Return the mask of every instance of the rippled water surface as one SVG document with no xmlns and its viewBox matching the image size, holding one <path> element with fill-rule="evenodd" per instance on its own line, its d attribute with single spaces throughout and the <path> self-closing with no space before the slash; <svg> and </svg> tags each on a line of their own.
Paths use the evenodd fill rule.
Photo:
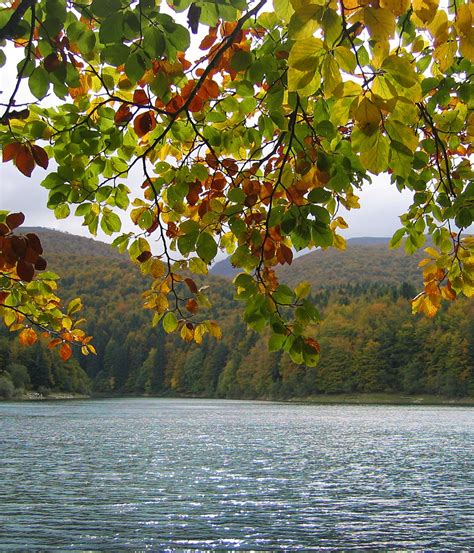
<svg viewBox="0 0 474 553">
<path fill-rule="evenodd" d="M 69 549 L 105 550 L 142 549 L 385 549 L 474 550 L 474 412 L 473 408 L 356 406 L 325 406 L 203 400 L 125 399 L 113 400 L 18 404 L 0 404 L 0 550 Z"/>
</svg>

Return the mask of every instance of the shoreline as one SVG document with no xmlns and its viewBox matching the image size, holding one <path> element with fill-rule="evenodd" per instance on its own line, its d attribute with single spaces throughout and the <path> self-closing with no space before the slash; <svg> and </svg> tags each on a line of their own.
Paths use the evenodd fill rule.
<svg viewBox="0 0 474 553">
<path fill-rule="evenodd" d="M 52 392 L 46 396 L 37 392 L 28 392 L 22 396 L 5 399 L 0 398 L 1 402 L 31 402 L 85 400 L 89 399 L 99 401 L 103 399 L 141 399 L 145 398 L 154 399 L 166 398 L 185 399 L 220 399 L 254 401 L 264 401 L 282 403 L 325 405 L 419 405 L 474 407 L 474 396 L 457 398 L 424 394 L 408 395 L 404 394 L 376 393 L 317 395 L 305 397 L 285 398 L 272 398 L 268 397 L 258 398 L 218 398 L 202 396 L 176 395 L 88 395 L 63 392 Z"/>
</svg>

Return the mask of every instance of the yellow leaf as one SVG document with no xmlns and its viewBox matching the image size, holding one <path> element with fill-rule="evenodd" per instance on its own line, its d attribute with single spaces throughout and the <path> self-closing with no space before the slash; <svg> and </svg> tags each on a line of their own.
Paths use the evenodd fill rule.
<svg viewBox="0 0 474 553">
<path fill-rule="evenodd" d="M 301 95 L 305 92 L 312 93 L 320 86 L 320 76 L 317 72 L 320 62 L 320 58 L 325 52 L 323 48 L 323 43 L 320 39 L 313 37 L 297 40 L 291 49 L 288 60 L 288 91 L 298 91 Z"/>
<path fill-rule="evenodd" d="M 347 245 L 346 240 L 342 236 L 335 233 L 333 233 L 333 247 L 334 247 L 339 250 L 343 250 L 342 251 L 346 250 Z"/>
<path fill-rule="evenodd" d="M 311 284 L 307 281 L 303 281 L 298 284 L 294 289 L 296 297 L 298 300 L 303 299 L 310 293 L 311 289 Z"/>
<path fill-rule="evenodd" d="M 187 323 L 182 326 L 180 333 L 182 339 L 186 341 L 192 341 L 194 337 L 194 330 L 192 326 L 193 325 L 187 326 L 191 323 Z"/>
<path fill-rule="evenodd" d="M 284 21 L 289 22 L 291 18 L 295 11 L 292 6 L 290 0 L 273 0 L 273 10 L 277 16 Z"/>
<path fill-rule="evenodd" d="M 214 321 L 205 321 L 206 326 L 212 336 L 219 340 L 222 338 L 222 332 L 218 324 Z"/>
<path fill-rule="evenodd" d="M 410 0 L 380 0 L 380 6 L 387 9 L 392 12 L 395 16 L 399 16 L 405 13 L 408 9 L 410 5 Z"/>
<path fill-rule="evenodd" d="M 363 11 L 363 17 L 367 28 L 372 39 L 376 41 L 386 41 L 393 38 L 396 22 L 394 14 L 388 10 L 383 8 L 378 8 L 366 7 Z"/>
<path fill-rule="evenodd" d="M 427 24 L 434 18 L 438 9 L 439 4 L 439 0 L 412 0 L 412 6 L 416 16 L 419 18 L 422 23 Z"/>
<path fill-rule="evenodd" d="M 440 71 L 444 72 L 451 67 L 454 61 L 457 50 L 457 43 L 454 40 L 443 43 L 434 50 L 433 55 L 439 65 Z"/>
<path fill-rule="evenodd" d="M 161 277 L 165 272 L 165 266 L 164 264 L 161 260 L 154 258 L 151 260 L 150 267 L 150 274 L 154 279 Z"/>
<path fill-rule="evenodd" d="M 205 324 L 201 323 L 195 327 L 194 334 L 194 340 L 197 344 L 201 344 L 203 339 L 203 337 L 208 331 L 208 329 Z"/>
<path fill-rule="evenodd" d="M 445 42 L 449 39 L 450 33 L 450 23 L 447 16 L 446 12 L 443 10 L 439 10 L 436 14 L 432 21 L 428 26 L 428 30 L 434 39 L 434 46 L 436 47 Z"/>
<path fill-rule="evenodd" d="M 437 259 L 441 256 L 440 252 L 434 248 L 432 247 L 428 247 L 424 249 L 424 251 L 434 258 Z"/>
<path fill-rule="evenodd" d="M 348 224 L 346 222 L 343 218 L 344 217 L 339 216 L 334 219 L 330 225 L 332 229 L 340 228 L 342 229 L 346 229 L 348 228 Z"/>
<path fill-rule="evenodd" d="M 324 91 L 326 96 L 331 97 L 334 90 L 342 81 L 342 79 L 339 66 L 337 62 L 331 54 L 329 54 L 324 57 L 321 70 L 322 76 L 322 82 Z"/>
<path fill-rule="evenodd" d="M 373 134 L 378 128 L 382 118 L 379 108 L 371 101 L 368 98 L 364 97 L 360 102 L 355 113 L 355 118 L 360 129 L 367 135 Z"/>
</svg>

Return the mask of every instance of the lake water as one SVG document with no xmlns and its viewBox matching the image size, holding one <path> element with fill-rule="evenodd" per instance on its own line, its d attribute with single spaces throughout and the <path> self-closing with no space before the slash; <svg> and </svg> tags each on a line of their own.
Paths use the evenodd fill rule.
<svg viewBox="0 0 474 553">
<path fill-rule="evenodd" d="M 251 549 L 255 550 L 340 549 L 348 550 L 379 549 L 474 550 L 474 408 L 406 406 L 319 406 L 237 401 L 154 399 L 120 399 L 112 400 L 0 404 L 0 550 L 75 549 L 100 550 Z"/>
</svg>

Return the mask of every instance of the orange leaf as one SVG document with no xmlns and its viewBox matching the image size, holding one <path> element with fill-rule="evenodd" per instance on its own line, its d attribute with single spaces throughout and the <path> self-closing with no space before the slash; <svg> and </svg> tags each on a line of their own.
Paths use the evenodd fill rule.
<svg viewBox="0 0 474 553">
<path fill-rule="evenodd" d="M 71 357 L 72 353 L 72 349 L 70 345 L 68 343 L 64 342 L 61 346 L 59 352 L 60 356 L 64 362 L 65 361 L 66 361 Z"/>
<path fill-rule="evenodd" d="M 320 353 L 321 349 L 321 347 L 320 345 L 317 341 L 312 338 L 306 338 L 305 341 L 305 343 L 318 353 Z"/>
<path fill-rule="evenodd" d="M 35 166 L 35 161 L 31 152 L 26 146 L 22 146 L 20 151 L 16 154 L 15 162 L 18 169 L 26 176 L 30 177 L 32 173 Z"/>
<path fill-rule="evenodd" d="M 3 162 L 7 162 L 13 159 L 15 159 L 18 153 L 22 148 L 21 144 L 17 142 L 16 142 L 5 145 L 3 148 Z"/>
<path fill-rule="evenodd" d="M 33 345 L 37 340 L 37 335 L 35 331 L 31 328 L 25 328 L 19 335 L 19 339 L 20 343 L 22 346 L 29 345 Z"/>
<path fill-rule="evenodd" d="M 62 343 L 62 340 L 60 338 L 56 338 L 56 339 L 51 340 L 48 345 L 48 348 L 51 349 L 55 348 L 55 347 L 61 343 Z"/>
<path fill-rule="evenodd" d="M 32 149 L 32 153 L 35 163 L 44 169 L 47 169 L 49 162 L 48 156 L 46 152 L 42 147 L 33 144 Z"/>
<path fill-rule="evenodd" d="M 156 122 L 154 113 L 152 111 L 148 111 L 141 114 L 136 117 L 134 121 L 134 129 L 136 133 L 139 137 L 143 137 L 145 135 L 156 127 Z"/>
</svg>

